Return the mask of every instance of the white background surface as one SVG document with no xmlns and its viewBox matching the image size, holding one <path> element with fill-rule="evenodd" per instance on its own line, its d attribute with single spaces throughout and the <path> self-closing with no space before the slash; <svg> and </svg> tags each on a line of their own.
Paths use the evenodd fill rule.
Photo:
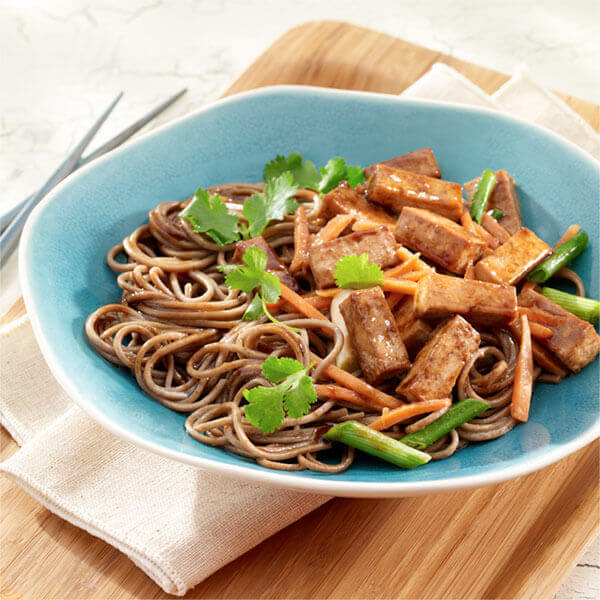
<svg viewBox="0 0 600 600">
<path fill-rule="evenodd" d="M 431 0 L 196 0 L 105 0 L 87 1 L 47 0 L 0 0 L 0 212 L 30 193 L 43 182 L 119 89 L 127 93 L 97 138 L 100 143 L 130 123 L 150 107 L 182 87 L 189 87 L 189 93 L 156 122 L 167 121 L 217 97 L 233 79 L 279 36 L 295 24 L 318 19 L 344 20 L 369 27 L 508 73 L 524 61 L 537 81 L 551 88 L 600 103 L 600 2 L 592 0 L 503 1 Z M 600 545 L 597 539 L 557 594 L 558 598 L 600 599 Z M 14 277 L 17 260 L 15 256 L 1 273 L 0 313 L 19 296 Z"/>
</svg>

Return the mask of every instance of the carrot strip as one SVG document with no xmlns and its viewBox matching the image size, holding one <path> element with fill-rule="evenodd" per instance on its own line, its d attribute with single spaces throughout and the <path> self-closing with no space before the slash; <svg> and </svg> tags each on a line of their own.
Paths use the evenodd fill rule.
<svg viewBox="0 0 600 600">
<path fill-rule="evenodd" d="M 391 311 L 395 310 L 394 309 L 403 298 L 404 296 L 398 294 L 392 293 L 388 295 L 386 299 Z"/>
<path fill-rule="evenodd" d="M 415 281 L 415 282 L 419 281 L 423 278 L 429 274 L 429 271 L 419 270 L 417 271 L 411 271 L 402 275 L 401 279 L 409 281 Z"/>
<path fill-rule="evenodd" d="M 397 254 L 399 259 L 404 262 L 409 260 L 417 256 L 415 260 L 419 269 L 422 269 L 427 271 L 431 271 L 434 269 L 426 263 L 420 259 L 420 253 L 413 254 L 410 250 L 400 245 L 397 250 Z"/>
<path fill-rule="evenodd" d="M 502 244 L 504 243 L 511 237 L 509 232 L 496 221 L 490 214 L 484 213 L 482 219 L 482 223 L 483 228 L 489 232 L 493 236 Z"/>
<path fill-rule="evenodd" d="M 528 319 L 526 315 L 521 315 L 521 343 L 515 371 L 511 404 L 511 416 L 515 419 L 524 422 L 528 420 L 529 411 L 533 388 L 533 361 L 531 333 Z"/>
<path fill-rule="evenodd" d="M 294 252 L 293 259 L 289 267 L 290 273 L 294 274 L 304 272 L 308 269 L 309 259 L 308 250 L 310 239 L 310 235 L 305 208 L 301 205 L 296 211 L 294 219 Z"/>
<path fill-rule="evenodd" d="M 474 267 L 472 261 L 469 261 L 469 262 L 465 271 L 464 275 L 464 279 L 468 279 L 471 280 L 475 279 Z"/>
<path fill-rule="evenodd" d="M 475 225 L 470 214 L 470 211 L 464 210 L 460 218 L 461 224 L 468 231 L 475 234 L 475 229 L 474 225 Z"/>
<path fill-rule="evenodd" d="M 490 249 L 494 250 L 498 248 L 502 244 L 499 240 L 480 225 L 474 222 L 474 233 L 483 241 L 487 244 Z"/>
<path fill-rule="evenodd" d="M 327 222 L 325 226 L 321 229 L 314 239 L 313 244 L 318 245 L 329 241 L 338 237 L 342 232 L 355 218 L 353 215 L 345 214 L 338 214 Z"/>
<path fill-rule="evenodd" d="M 370 410 L 371 411 L 375 410 L 376 411 L 381 410 L 379 406 L 356 392 L 343 387 L 330 384 L 315 384 L 314 387 L 319 398 L 327 398 L 335 400 L 338 402 L 344 402 L 354 406 Z"/>
<path fill-rule="evenodd" d="M 281 298 L 292 306 L 297 311 L 309 318 L 327 320 L 327 318 L 315 307 L 301 296 L 282 283 L 281 286 Z"/>
<path fill-rule="evenodd" d="M 360 217 L 360 215 L 352 226 L 352 231 L 361 231 L 374 228 L 383 226 L 387 227 L 391 231 L 393 231 L 394 225 L 388 222 L 373 220 L 367 217 Z"/>
<path fill-rule="evenodd" d="M 569 226 L 566 231 L 556 244 L 554 245 L 553 249 L 556 250 L 557 248 L 577 234 L 581 228 L 578 224 L 574 224 Z"/>
<path fill-rule="evenodd" d="M 324 289 L 319 289 L 315 290 L 315 293 L 319 296 L 324 297 L 331 298 L 335 297 L 338 293 L 342 292 L 344 290 L 341 288 L 328 288 Z"/>
<path fill-rule="evenodd" d="M 416 403 L 404 405 L 392 410 L 385 412 L 378 418 L 368 425 L 378 431 L 388 429 L 393 426 L 412 417 L 427 413 L 438 411 L 451 405 L 451 399 L 444 399 L 428 400 Z"/>
<path fill-rule="evenodd" d="M 419 269 L 420 257 L 420 253 L 415 253 L 406 260 L 399 265 L 385 271 L 384 274 L 385 277 L 398 277 L 398 276 L 416 269 Z"/>
<path fill-rule="evenodd" d="M 553 332 L 550 328 L 533 321 L 529 323 L 531 334 L 531 336 L 540 339 L 547 339 L 553 336 Z"/>
<path fill-rule="evenodd" d="M 560 377 L 561 379 L 567 376 L 568 372 L 566 368 L 562 364 L 553 354 L 534 340 L 532 340 L 532 350 L 534 361 L 546 371 Z M 513 333 L 520 341 L 521 337 L 520 320 L 517 319 L 508 325 Z"/>
<path fill-rule="evenodd" d="M 385 393 L 369 384 L 365 381 L 356 377 L 334 365 L 330 363 L 322 373 L 344 387 L 352 390 L 371 401 L 379 410 L 385 407 L 392 408 L 396 408 L 404 403 L 401 400 Z M 311 358 L 318 363 L 322 361 L 319 357 L 311 353 Z"/>
<path fill-rule="evenodd" d="M 383 291 L 406 295 L 415 295 L 417 287 L 417 283 L 413 281 L 398 280 L 390 279 L 385 279 L 382 287 Z"/>
<path fill-rule="evenodd" d="M 518 306 L 517 310 L 520 315 L 526 315 L 530 321 L 543 325 L 554 326 L 564 321 L 565 317 L 553 314 L 543 310 L 527 307 Z"/>
</svg>

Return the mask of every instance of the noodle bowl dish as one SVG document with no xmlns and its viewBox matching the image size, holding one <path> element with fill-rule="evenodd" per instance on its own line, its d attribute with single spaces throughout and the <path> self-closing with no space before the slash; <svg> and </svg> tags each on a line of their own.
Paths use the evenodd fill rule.
<svg viewBox="0 0 600 600">
<path fill-rule="evenodd" d="M 287 86 L 262 89 L 225 99 L 150 134 L 86 168 L 57 188 L 33 213 L 22 240 L 21 279 L 28 312 L 48 365 L 70 396 L 99 423 L 117 435 L 173 459 L 266 484 L 348 496 L 401 496 L 473 487 L 509 479 L 548 465 L 599 437 L 598 352 L 599 164 L 572 144 L 541 128 L 486 110 L 372 94 Z"/>
</svg>

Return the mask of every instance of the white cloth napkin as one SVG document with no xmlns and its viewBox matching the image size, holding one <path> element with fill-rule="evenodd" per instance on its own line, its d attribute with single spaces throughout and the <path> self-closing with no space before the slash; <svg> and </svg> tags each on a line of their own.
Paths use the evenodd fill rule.
<svg viewBox="0 0 600 600">
<path fill-rule="evenodd" d="M 187 466 L 153 454 L 114 437 L 90 419 L 62 391 L 47 368 L 35 340 L 27 316 L 0 330 L 1 367 L 0 378 L 0 420 L 22 448 L 0 466 L 3 473 L 56 514 L 108 542 L 126 554 L 168 593 L 181 595 L 227 563 L 329 499 L 324 497 L 251 485 Z M 405 96 L 441 99 L 491 107 L 535 120 L 554 129 L 598 156 L 599 137 L 588 125 L 560 100 L 535 84 L 523 69 L 491 97 L 455 71 L 437 63 L 426 75 L 404 92 Z"/>
</svg>

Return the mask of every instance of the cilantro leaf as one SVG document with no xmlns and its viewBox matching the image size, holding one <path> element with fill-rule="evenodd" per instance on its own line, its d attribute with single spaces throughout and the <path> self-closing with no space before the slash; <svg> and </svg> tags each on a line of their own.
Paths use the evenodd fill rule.
<svg viewBox="0 0 600 600">
<path fill-rule="evenodd" d="M 273 383 L 279 383 L 284 379 L 295 373 L 304 371 L 303 364 L 294 359 L 285 357 L 279 358 L 271 356 L 262 364 L 262 372 L 269 381 Z"/>
<path fill-rule="evenodd" d="M 311 404 L 317 400 L 317 396 L 313 384 L 312 379 L 306 375 L 301 375 L 284 395 L 283 404 L 288 416 L 292 418 L 300 418 L 309 412 Z"/>
<path fill-rule="evenodd" d="M 359 256 L 355 255 L 347 255 L 337 261 L 334 273 L 335 282 L 338 287 L 346 289 L 360 289 L 373 287 L 383 285 L 383 270 L 377 265 L 369 262 L 367 253 L 364 253 Z"/>
<path fill-rule="evenodd" d="M 263 386 L 258 386 L 251 389 L 247 389 L 243 391 L 243 396 L 250 403 L 245 408 L 245 414 L 248 419 L 254 426 L 258 427 L 265 433 L 270 433 L 276 430 L 282 425 L 285 415 L 283 408 L 282 395 L 281 391 L 278 386 L 271 388 L 267 388 Z"/>
<path fill-rule="evenodd" d="M 249 403 L 245 408 L 245 414 L 249 421 L 265 433 L 270 433 L 282 425 L 286 412 L 288 417 L 299 418 L 308 413 L 311 404 L 317 400 L 317 395 L 311 377 L 307 375 L 314 363 L 305 367 L 295 359 L 287 358 L 270 357 L 263 363 L 262 372 L 269 381 L 278 385 L 271 387 L 258 386 L 243 392 L 244 397 Z"/>
<path fill-rule="evenodd" d="M 303 163 L 302 155 L 298 153 L 291 153 L 286 157 L 282 155 L 278 155 L 264 167 L 264 180 L 267 182 L 287 171 L 291 173 L 294 181 L 299 187 L 309 189 L 317 189 L 320 179 L 320 174 L 313 162 L 308 160 Z"/>
<path fill-rule="evenodd" d="M 344 159 L 339 157 L 330 159 L 326 165 L 318 170 L 312 162 L 307 160 L 303 163 L 302 156 L 298 153 L 292 153 L 287 156 L 278 155 L 264 167 L 264 178 L 267 183 L 273 179 L 287 172 L 291 173 L 293 182 L 299 187 L 314 190 L 324 194 L 338 186 L 342 180 L 346 180 L 351 187 L 356 187 L 356 185 L 365 181 L 364 172 L 360 167 L 347 165 Z"/>
<path fill-rule="evenodd" d="M 255 277 L 259 279 L 262 277 L 267 265 L 268 259 L 265 251 L 260 248 L 250 246 L 244 253 L 242 260 L 252 271 Z"/>
<path fill-rule="evenodd" d="M 250 303 L 243 315 L 243 319 L 248 321 L 260 319 L 264 313 L 263 302 L 262 298 L 260 294 L 256 294 Z"/>
<path fill-rule="evenodd" d="M 262 233 L 271 220 L 282 220 L 287 213 L 293 213 L 299 205 L 293 198 L 297 191 L 298 187 L 294 182 L 292 174 L 289 172 L 285 172 L 280 175 L 269 180 L 265 186 L 264 194 L 254 194 L 245 201 L 242 213 L 248 222 L 248 229 L 244 233 L 251 237 L 256 237 Z"/>
<path fill-rule="evenodd" d="M 178 215 L 189 222 L 196 233 L 205 233 L 218 244 L 222 246 L 235 242 L 239 239 L 238 228 L 238 216 L 229 212 L 225 203 L 218 193 L 211 197 L 207 191 L 199 188 L 190 202 Z"/>
</svg>

